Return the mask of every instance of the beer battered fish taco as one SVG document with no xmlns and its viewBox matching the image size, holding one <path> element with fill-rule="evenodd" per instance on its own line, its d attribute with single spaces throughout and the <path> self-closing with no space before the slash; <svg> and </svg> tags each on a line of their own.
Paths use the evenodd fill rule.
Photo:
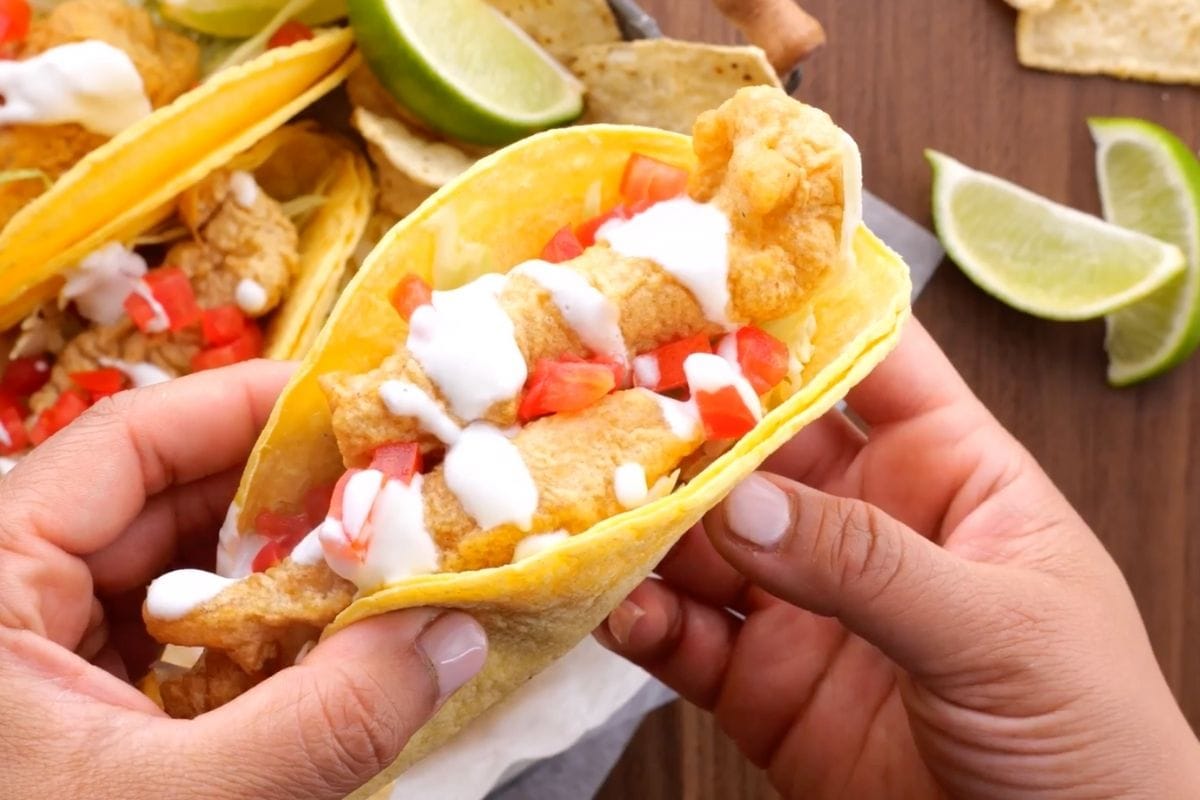
<svg viewBox="0 0 1200 800">
<path fill-rule="evenodd" d="M 138 218 L 102 238 L 93 238 L 79 259 L 63 263 L 60 273 L 0 309 L 0 317 L 11 327 L 2 339 L 3 374 L 0 383 L 0 464 L 6 472 L 20 455 L 62 428 L 100 398 L 126 388 L 145 386 L 186 374 L 260 356 L 295 359 L 312 343 L 342 284 L 348 261 L 371 213 L 373 188 L 368 165 L 351 144 L 312 125 L 285 126 L 183 189 L 148 222 Z"/>
<path fill-rule="evenodd" d="M 491 655 L 482 674 L 450 700 L 413 741 L 390 775 L 420 757 L 585 637 L 700 516 L 798 430 L 828 409 L 891 349 L 908 314 L 909 278 L 904 263 L 861 226 L 859 153 L 852 140 L 823 113 L 768 87 L 748 88 L 698 120 L 692 137 L 644 127 L 585 126 L 537 135 L 487 158 L 429 200 L 385 237 L 353 280 L 280 402 L 259 441 L 221 535 L 217 575 L 194 570 L 171 572 L 150 585 L 143 617 L 159 641 L 207 648 L 188 671 L 161 671 L 161 698 L 171 714 L 191 717 L 221 703 L 297 660 L 314 640 L 366 616 L 412 606 L 461 607 L 488 629 Z"/>
</svg>

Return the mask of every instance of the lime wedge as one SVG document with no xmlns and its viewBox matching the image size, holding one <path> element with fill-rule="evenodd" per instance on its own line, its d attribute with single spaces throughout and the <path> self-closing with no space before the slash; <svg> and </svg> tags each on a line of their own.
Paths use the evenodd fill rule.
<svg viewBox="0 0 1200 800">
<path fill-rule="evenodd" d="M 926 151 L 934 170 L 933 215 L 937 231 L 947 252 L 974 283 L 1003 302 L 1030 314 L 1055 320 L 1081 320 L 1099 317 L 1142 299 L 1184 271 L 1184 257 L 1178 248 L 1053 202 L 1006 181 L 971 169 L 944 154 Z"/>
<path fill-rule="evenodd" d="M 1186 359 L 1200 343 L 1200 162 L 1190 149 L 1171 133 L 1154 124 L 1136 119 L 1091 119 L 1089 125 L 1097 145 L 1097 172 L 1105 218 L 1112 222 L 1179 246 L 1186 258 L 1187 270 L 1141 301 L 1107 316 L 1106 348 L 1109 354 L 1109 381 L 1115 385 L 1128 385 L 1160 374 Z"/>
<path fill-rule="evenodd" d="M 402 104 L 436 130 L 464 141 L 492 145 L 506 144 L 543 129 L 573 121 L 583 112 L 582 85 L 520 29 L 483 0 L 348 0 L 349 14 L 359 47 L 375 75 Z"/>
<path fill-rule="evenodd" d="M 288 0 L 161 0 L 158 7 L 162 17 L 181 26 L 214 36 L 230 38 L 244 38 L 253 36 L 264 28 Z M 297 19 L 309 25 L 322 25 L 347 16 L 346 0 L 314 0 L 306 10 L 298 14 Z"/>
</svg>

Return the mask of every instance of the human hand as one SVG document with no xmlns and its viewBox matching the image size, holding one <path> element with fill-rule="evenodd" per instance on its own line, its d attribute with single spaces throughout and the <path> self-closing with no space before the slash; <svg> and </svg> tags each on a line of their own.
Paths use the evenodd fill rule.
<svg viewBox="0 0 1200 800">
<path fill-rule="evenodd" d="M 695 704 L 713 711 L 719 724 L 787 797 L 972 797 L 1194 797 L 1200 794 L 1200 747 L 1168 690 L 1128 587 L 1103 547 L 1030 456 L 979 403 L 925 331 L 913 321 L 896 351 L 847 398 L 871 430 L 866 436 L 835 411 L 807 428 L 683 539 L 657 569 L 662 579 L 642 583 L 596 634 L 602 643 L 649 670 Z"/>
<path fill-rule="evenodd" d="M 233 495 L 244 460 L 292 368 L 261 360 L 107 398 L 25 458 L 0 484 L 0 720 L 0 780 L 6 798 L 48 797 L 139 798 L 180 797 L 341 798 L 387 765 L 438 705 L 482 666 L 487 647 L 483 630 L 466 614 L 419 610 L 396 612 L 353 625 L 318 645 L 296 666 L 284 670 L 227 705 L 193 720 L 171 720 L 124 679 L 141 674 L 155 653 L 141 623 L 140 607 L 145 585 L 182 554 L 197 553 L 190 565 L 212 568 L 217 530 Z"/>
</svg>

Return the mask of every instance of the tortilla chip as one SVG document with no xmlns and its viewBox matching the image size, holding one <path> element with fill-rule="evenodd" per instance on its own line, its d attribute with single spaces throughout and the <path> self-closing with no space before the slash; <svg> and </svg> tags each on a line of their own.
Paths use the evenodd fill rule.
<svg viewBox="0 0 1200 800">
<path fill-rule="evenodd" d="M 579 48 L 588 45 L 621 41 L 621 35 L 615 16 L 605 0 L 487 0 L 490 4 L 514 22 L 557 59 L 565 60 Z"/>
<path fill-rule="evenodd" d="M 1039 12 L 1023 11 L 1019 17 L 1017 32 L 1019 61 L 1027 67 L 1078 74 L 1106 74 L 1122 78 L 1167 83 L 1200 83 L 1200 5 L 1193 0 L 1059 0 L 1047 10 Z"/>
<path fill-rule="evenodd" d="M 722 46 L 667 39 L 654 39 L 583 47 L 566 64 L 586 85 L 585 112 L 580 122 L 642 125 L 689 134 L 697 115 L 719 105 L 741 88 L 754 85 L 780 86 L 779 79 L 760 48 L 748 46 Z"/>
</svg>

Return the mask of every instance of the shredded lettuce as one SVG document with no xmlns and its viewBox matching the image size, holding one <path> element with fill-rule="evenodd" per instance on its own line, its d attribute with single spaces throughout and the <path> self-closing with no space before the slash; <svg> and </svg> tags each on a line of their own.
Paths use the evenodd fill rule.
<svg viewBox="0 0 1200 800">
<path fill-rule="evenodd" d="M 281 204 L 281 209 L 286 216 L 298 225 L 303 225 L 309 215 L 327 201 L 326 196 L 315 194 L 299 195 Z"/>
<path fill-rule="evenodd" d="M 149 246 L 165 244 L 185 238 L 189 235 L 188 229 L 182 226 L 172 226 L 144 232 L 135 237 L 132 243 L 133 247 Z"/>
<path fill-rule="evenodd" d="M 227 56 L 216 68 L 216 70 L 226 69 L 248 61 L 265 52 L 268 46 L 270 38 L 288 21 L 298 16 L 312 6 L 315 0 L 288 0 L 259 32 L 234 49 Z"/>
<path fill-rule="evenodd" d="M 8 183 L 39 179 L 43 182 L 45 188 L 49 189 L 53 182 L 49 175 L 45 172 L 39 169 L 33 168 L 24 168 L 4 171 L 0 171 L 0 185 Z"/>
</svg>

